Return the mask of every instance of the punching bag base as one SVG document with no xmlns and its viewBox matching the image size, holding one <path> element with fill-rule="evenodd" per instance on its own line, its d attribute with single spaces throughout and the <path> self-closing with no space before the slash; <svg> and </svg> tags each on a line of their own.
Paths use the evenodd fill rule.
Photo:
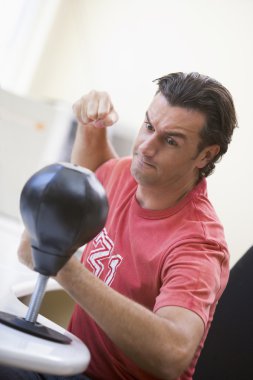
<svg viewBox="0 0 253 380">
<path fill-rule="evenodd" d="M 4 312 L 0 312 L 0 322 L 8 326 L 18 330 L 34 336 L 38 337 L 55 342 L 65 344 L 71 344 L 71 339 L 64 335 L 37 322 L 33 322 L 27 321 L 23 318 Z"/>
</svg>

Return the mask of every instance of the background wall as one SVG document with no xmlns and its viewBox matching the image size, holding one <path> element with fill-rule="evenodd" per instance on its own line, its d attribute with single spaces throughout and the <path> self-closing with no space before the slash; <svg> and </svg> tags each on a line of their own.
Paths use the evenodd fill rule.
<svg viewBox="0 0 253 380">
<path fill-rule="evenodd" d="M 240 128 L 236 130 L 229 151 L 218 165 L 215 174 L 208 179 L 210 196 L 224 225 L 232 257 L 231 265 L 253 244 L 253 210 L 251 190 L 253 185 L 251 143 L 253 139 L 253 131 L 251 125 L 251 91 L 253 83 L 251 72 L 253 65 L 253 53 L 252 49 L 253 25 L 252 20 L 253 4 L 251 0 L 94 0 L 59 0 L 54 8 L 54 17 L 37 64 L 24 92 L 28 96 L 41 99 L 64 99 L 71 103 L 92 88 L 107 90 L 111 95 L 121 118 L 113 130 L 131 142 L 136 134 L 156 88 L 152 80 L 167 73 L 175 71 L 197 71 L 214 77 L 226 85 L 233 95 L 238 115 Z"/>
</svg>

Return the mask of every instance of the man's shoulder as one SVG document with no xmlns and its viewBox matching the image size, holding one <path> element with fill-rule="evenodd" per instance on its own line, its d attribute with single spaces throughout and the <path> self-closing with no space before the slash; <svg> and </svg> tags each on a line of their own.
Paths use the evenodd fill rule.
<svg viewBox="0 0 253 380">
<path fill-rule="evenodd" d="M 98 176 L 109 174 L 110 176 L 116 172 L 119 173 L 130 170 L 132 159 L 131 157 L 124 157 L 120 158 L 114 158 L 109 160 L 104 163 L 97 169 L 96 174 Z"/>
<path fill-rule="evenodd" d="M 101 183 L 105 185 L 110 183 L 111 184 L 116 182 L 117 183 L 127 181 L 132 181 L 133 179 L 130 169 L 131 165 L 132 159 L 131 157 L 123 157 L 121 158 L 117 158 L 111 159 L 106 162 L 102 165 L 100 166 L 96 172 L 96 174 Z"/>
<path fill-rule="evenodd" d="M 114 163 L 115 167 L 122 169 L 129 169 L 131 165 L 132 159 L 132 157 L 128 156 L 125 157 L 117 158 Z"/>
</svg>

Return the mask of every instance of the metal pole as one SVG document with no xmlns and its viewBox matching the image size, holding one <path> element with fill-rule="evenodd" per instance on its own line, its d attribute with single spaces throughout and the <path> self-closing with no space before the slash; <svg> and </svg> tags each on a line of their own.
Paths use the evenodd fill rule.
<svg viewBox="0 0 253 380">
<path fill-rule="evenodd" d="M 36 322 L 39 311 L 45 291 L 46 285 L 49 278 L 49 276 L 44 276 L 46 275 L 39 274 L 36 284 L 35 288 L 30 301 L 28 310 L 26 315 L 25 320 L 31 322 Z"/>
</svg>

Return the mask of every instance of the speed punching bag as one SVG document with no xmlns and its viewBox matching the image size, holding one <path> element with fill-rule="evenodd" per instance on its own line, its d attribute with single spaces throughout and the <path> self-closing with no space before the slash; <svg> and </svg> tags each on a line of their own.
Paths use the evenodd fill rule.
<svg viewBox="0 0 253 380">
<path fill-rule="evenodd" d="M 27 314 L 25 318 L 18 317 L 4 312 L 0 312 L 0 322 L 33 335 L 61 343 L 70 343 L 71 341 L 68 337 L 44 326 L 36 322 L 37 317 L 49 276 L 55 276 L 62 267 L 79 247 L 87 243 L 101 231 L 105 224 L 108 212 L 108 203 L 104 189 L 93 173 L 87 169 L 67 163 L 57 163 L 48 166 L 35 173 L 26 183 L 21 193 L 20 202 L 20 210 L 23 221 L 30 236 L 34 268 L 39 274 L 35 289 L 32 295 Z"/>
<path fill-rule="evenodd" d="M 108 211 L 108 205 L 104 189 L 100 183 L 92 172 L 84 168 L 70 164 L 61 164 L 57 163 L 46 167 L 33 175 L 27 182 L 22 191 L 20 201 L 20 209 L 22 218 L 31 239 L 32 254 L 34 263 L 34 270 L 46 276 L 55 276 L 58 271 L 78 248 L 88 242 L 98 234 L 104 226 Z"/>
</svg>

